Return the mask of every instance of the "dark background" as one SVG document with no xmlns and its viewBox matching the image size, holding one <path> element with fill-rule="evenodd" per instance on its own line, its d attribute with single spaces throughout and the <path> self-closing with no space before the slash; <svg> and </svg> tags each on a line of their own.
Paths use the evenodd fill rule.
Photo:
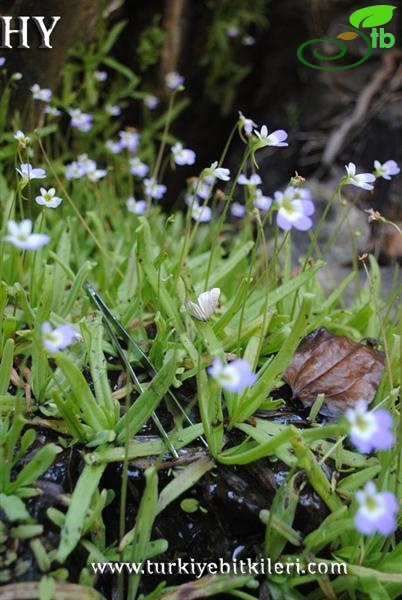
<svg viewBox="0 0 402 600">
<path fill-rule="evenodd" d="M 163 96 L 166 92 L 162 83 L 167 72 L 177 70 L 186 77 L 186 93 L 193 103 L 174 125 L 174 134 L 195 150 L 202 166 L 217 159 L 240 110 L 260 124 L 266 123 L 270 129 L 283 128 L 289 131 L 290 147 L 282 152 L 262 154 L 259 163 L 268 194 L 285 184 L 296 170 L 318 188 L 323 203 L 350 160 L 357 164 L 360 172 L 372 170 L 374 158 L 383 161 L 393 158 L 402 164 L 402 72 L 400 36 L 402 29 L 402 12 L 398 2 L 380 2 L 398 7 L 391 22 L 384 27 L 396 37 L 395 47 L 388 50 L 374 50 L 369 60 L 356 68 L 334 72 L 311 69 L 301 63 L 296 54 L 299 44 L 321 36 L 334 38 L 343 30 L 338 24 L 348 24 L 352 11 L 378 2 L 352 2 L 348 0 L 251 0 L 246 4 L 261 16 L 263 25 L 250 22 L 248 33 L 255 37 L 256 43 L 247 47 L 234 39 L 233 60 L 247 74 L 231 85 L 219 80 L 211 81 L 211 63 L 205 64 L 205 55 L 219 57 L 219 43 L 215 48 L 211 32 L 218 17 L 226 19 L 242 1 L 217 0 L 213 2 L 182 0 L 136 2 L 117 0 L 101 3 L 97 0 L 44 1 L 16 0 L 1 3 L 1 14 L 24 15 L 61 15 L 62 19 L 55 30 L 53 50 L 7 51 L 8 66 L 24 74 L 22 90 L 14 100 L 21 109 L 29 96 L 29 86 L 36 82 L 57 89 L 69 48 L 80 38 L 93 40 L 100 13 L 107 28 L 124 18 L 128 24 L 113 51 L 115 58 L 134 69 L 143 79 L 145 87 Z M 396 222 L 402 222 L 402 192 L 401 177 L 390 183 L 379 181 L 373 194 L 360 194 L 358 204 L 361 209 L 374 207 Z M 138 47 L 153 22 L 164 31 L 157 61 L 145 68 L 138 56 Z M 374 244 L 380 240 L 384 260 L 400 258 L 402 254 L 400 238 L 389 230 L 376 228 L 373 235 Z M 354 63 L 363 53 L 360 40 L 347 43 Z M 127 124 L 135 124 L 137 116 L 135 105 L 124 114 Z M 173 175 L 168 187 L 174 190 L 180 186 Z M 324 45 L 319 49 L 330 55 L 333 47 Z M 234 151 L 227 164 L 238 159 L 238 154 Z M 36 118 L 30 111 L 28 119 Z"/>
</svg>

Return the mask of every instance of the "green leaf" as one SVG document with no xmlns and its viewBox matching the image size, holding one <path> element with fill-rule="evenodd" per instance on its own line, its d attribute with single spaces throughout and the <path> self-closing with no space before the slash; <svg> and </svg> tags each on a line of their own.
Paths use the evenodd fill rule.
<svg viewBox="0 0 402 600">
<path fill-rule="evenodd" d="M 147 549 L 150 541 L 154 520 L 157 514 L 158 486 L 158 477 L 156 469 L 152 467 L 145 471 L 146 486 L 138 510 L 134 532 L 131 560 L 131 562 L 136 563 L 143 562 L 146 557 Z M 128 598 L 135 598 L 142 575 L 131 575 L 129 583 Z"/>
<path fill-rule="evenodd" d="M 382 5 L 376 5 L 356 10 L 350 17 L 350 23 L 357 28 L 361 27 L 368 28 L 378 27 L 384 25 L 392 20 L 394 9 L 395 11 L 396 6 Z"/>
<path fill-rule="evenodd" d="M 6 394 L 9 385 L 11 373 L 13 365 L 14 343 L 13 339 L 8 339 L 4 347 L 1 361 L 0 366 L 0 394 Z"/>
<path fill-rule="evenodd" d="M 9 521 L 24 521 L 29 519 L 31 517 L 27 511 L 23 502 L 19 497 L 10 495 L 0 494 L 0 509 L 4 512 L 6 516 Z"/>
<path fill-rule="evenodd" d="M 159 497 L 157 509 L 158 514 L 162 512 L 168 505 L 179 497 L 183 493 L 189 489 L 198 481 L 210 470 L 214 467 L 214 463 L 210 458 L 205 456 L 188 466 L 169 482 L 162 491 Z"/>
<path fill-rule="evenodd" d="M 89 348 L 89 364 L 95 393 L 95 397 L 98 404 L 103 410 L 110 426 L 113 427 L 114 423 L 114 404 L 108 378 L 107 363 L 103 351 L 103 330 L 101 318 L 98 316 L 90 323 L 85 323 L 82 328 L 83 333 L 86 343 Z"/>
<path fill-rule="evenodd" d="M 73 492 L 62 531 L 60 543 L 56 553 L 55 560 L 63 564 L 80 539 L 88 509 L 89 509 L 92 497 L 97 488 L 106 465 L 101 464 L 96 466 L 86 465 L 83 470 Z"/>
<path fill-rule="evenodd" d="M 284 485 L 280 486 L 276 494 L 271 507 L 266 529 L 265 540 L 265 556 L 269 556 L 273 561 L 277 560 L 285 547 L 288 540 L 286 536 L 287 531 L 286 527 L 292 527 L 298 503 L 298 494 L 296 488 L 296 479 L 297 475 L 295 475 Z M 278 531 L 273 522 L 273 517 L 276 517 L 281 523 L 285 525 L 283 532 Z"/>
<path fill-rule="evenodd" d="M 84 376 L 79 369 L 66 354 L 60 352 L 55 355 L 54 359 L 70 385 L 78 406 L 81 409 L 83 417 L 87 423 L 94 431 L 98 432 L 108 428 L 108 423 L 107 419 L 99 407 L 94 397 Z"/>
<path fill-rule="evenodd" d="M 56 457 L 61 451 L 60 447 L 52 443 L 50 443 L 40 449 L 23 469 L 19 473 L 15 481 L 8 486 L 8 492 L 15 492 L 20 487 L 29 485 L 35 482 L 51 465 Z"/>
<path fill-rule="evenodd" d="M 116 431 L 120 442 L 124 441 L 126 434 L 126 426 L 128 429 L 128 434 L 130 437 L 136 434 L 148 420 L 153 412 L 157 407 L 171 385 L 175 375 L 176 369 L 176 363 L 175 356 L 173 353 L 165 364 L 155 376 L 147 387 L 134 402 L 129 409 L 116 425 Z"/>
</svg>

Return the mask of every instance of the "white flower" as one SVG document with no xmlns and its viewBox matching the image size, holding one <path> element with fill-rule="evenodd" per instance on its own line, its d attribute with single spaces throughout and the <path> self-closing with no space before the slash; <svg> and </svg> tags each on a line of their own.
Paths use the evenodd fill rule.
<svg viewBox="0 0 402 600">
<path fill-rule="evenodd" d="M 55 196 L 56 192 L 55 188 L 51 188 L 48 190 L 42 187 L 40 189 L 40 195 L 35 198 L 36 203 L 39 205 L 43 205 L 49 208 L 55 208 L 59 206 L 62 202 L 62 198 Z"/>
<path fill-rule="evenodd" d="M 178 165 L 193 165 L 196 159 L 196 155 L 194 151 L 190 149 L 185 149 L 181 143 L 176 143 L 171 149 L 173 156 L 174 162 Z"/>
<path fill-rule="evenodd" d="M 218 167 L 218 161 L 214 161 L 216 162 L 212 163 L 209 169 L 210 173 L 211 174 L 218 179 L 225 181 L 229 181 L 230 179 L 230 173 L 229 169 L 226 168 Z"/>
<path fill-rule="evenodd" d="M 19 169 L 16 169 L 18 173 L 19 173 L 23 180 L 28 181 L 35 179 L 42 179 L 46 178 L 46 173 L 44 169 L 38 168 L 33 168 L 31 164 L 27 163 L 21 164 Z"/>
<path fill-rule="evenodd" d="M 43 323 L 42 328 L 42 337 L 43 343 L 46 349 L 51 352 L 56 352 L 64 349 L 80 338 L 80 335 L 71 324 L 61 325 L 52 330 L 50 323 Z"/>
<path fill-rule="evenodd" d="M 103 82 L 107 80 L 108 79 L 108 75 L 106 71 L 105 71 L 98 70 L 94 72 L 94 78 L 99 82 Z"/>
<path fill-rule="evenodd" d="M 239 185 L 243 185 L 256 186 L 262 183 L 261 177 L 256 173 L 255 173 L 248 177 L 244 174 L 240 174 L 238 178 L 237 182 Z"/>
<path fill-rule="evenodd" d="M 2 56 L 0 58 L 0 67 L 4 66 L 4 65 L 6 62 L 6 58 Z"/>
<path fill-rule="evenodd" d="M 173 90 L 175 90 L 184 84 L 184 77 L 179 74 L 176 72 L 171 72 L 166 75 L 165 80 L 167 87 Z"/>
<path fill-rule="evenodd" d="M 126 203 L 127 209 L 128 211 L 135 215 L 143 215 L 146 211 L 147 207 L 147 203 L 143 200 L 139 200 L 137 201 L 134 197 L 130 197 L 127 201 Z"/>
<path fill-rule="evenodd" d="M 145 105 L 146 106 L 150 109 L 153 110 L 157 107 L 159 103 L 159 99 L 154 95 L 153 94 L 149 94 L 145 96 L 143 101 Z"/>
<path fill-rule="evenodd" d="M 19 223 L 12 220 L 9 220 L 7 224 L 8 230 L 8 235 L 3 239 L 18 248 L 25 250 L 35 250 L 45 245 L 50 241 L 50 237 L 45 234 L 38 234 L 32 233 L 32 221 L 26 219 Z"/>
<path fill-rule="evenodd" d="M 389 160 L 382 164 L 376 159 L 374 162 L 375 173 L 374 173 L 376 177 L 381 177 L 386 180 L 391 180 L 392 176 L 398 175 L 400 172 L 400 168 L 398 164 L 393 160 Z"/>
<path fill-rule="evenodd" d="M 259 147 L 271 146 L 276 147 L 284 147 L 289 145 L 285 140 L 289 137 L 288 136 L 287 132 L 283 130 L 277 130 L 268 135 L 268 128 L 264 124 L 259 131 L 255 130 L 255 135 L 259 138 L 260 142 Z"/>
<path fill-rule="evenodd" d="M 345 183 L 350 184 L 363 189 L 370 191 L 374 189 L 373 182 L 375 182 L 376 178 L 372 173 L 368 173 L 356 174 L 356 165 L 351 162 L 345 166 L 347 174 L 347 177 Z"/>
<path fill-rule="evenodd" d="M 200 294 L 197 299 L 197 303 L 191 302 L 193 301 L 186 300 L 185 304 L 185 308 L 189 311 L 192 316 L 199 320 L 203 321 L 207 321 L 215 312 L 217 308 L 221 291 L 219 288 L 214 288 L 210 290 Z"/>
<path fill-rule="evenodd" d="M 19 130 L 15 133 L 14 137 L 18 142 L 20 147 L 23 148 L 24 148 L 31 142 L 30 137 L 26 136 L 21 130 Z"/>
<path fill-rule="evenodd" d="M 30 88 L 34 99 L 37 100 L 47 103 L 51 101 L 52 96 L 52 92 L 50 89 L 46 88 L 40 88 L 39 84 L 36 83 Z"/>
</svg>

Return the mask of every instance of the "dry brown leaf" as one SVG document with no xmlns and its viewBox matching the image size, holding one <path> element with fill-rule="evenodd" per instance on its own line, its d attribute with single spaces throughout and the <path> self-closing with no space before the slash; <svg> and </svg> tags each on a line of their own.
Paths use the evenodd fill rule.
<svg viewBox="0 0 402 600">
<path fill-rule="evenodd" d="M 337 36 L 338 39 L 348 40 L 352 40 L 358 37 L 358 35 L 356 32 L 352 31 L 349 31 L 342 33 Z"/>
<path fill-rule="evenodd" d="M 368 346 L 356 342 L 344 336 L 337 336 L 333 335 L 323 328 L 319 328 L 303 339 L 285 373 L 284 378 L 291 388 L 294 396 L 299 398 L 304 407 L 310 407 L 314 402 L 318 394 L 325 394 L 325 400 L 320 411 L 324 416 L 337 416 L 348 407 L 353 407 L 359 399 L 363 399 L 368 403 L 372 403 L 383 373 L 385 360 L 384 354 Z"/>
</svg>

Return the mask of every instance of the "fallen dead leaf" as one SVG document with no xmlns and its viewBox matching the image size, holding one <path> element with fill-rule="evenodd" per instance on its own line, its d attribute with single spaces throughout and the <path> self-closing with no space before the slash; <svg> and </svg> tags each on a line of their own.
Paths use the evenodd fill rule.
<svg viewBox="0 0 402 600">
<path fill-rule="evenodd" d="M 339 415 L 348 407 L 353 407 L 359 399 L 363 399 L 370 404 L 373 400 L 384 370 L 385 357 L 383 353 L 373 348 L 354 341 L 344 336 L 335 336 L 323 328 L 319 328 L 303 339 L 285 373 L 284 378 L 291 388 L 294 396 L 299 398 L 305 408 L 312 406 L 318 394 L 325 394 L 325 399 L 320 411 L 322 415 L 334 417 Z"/>
</svg>

